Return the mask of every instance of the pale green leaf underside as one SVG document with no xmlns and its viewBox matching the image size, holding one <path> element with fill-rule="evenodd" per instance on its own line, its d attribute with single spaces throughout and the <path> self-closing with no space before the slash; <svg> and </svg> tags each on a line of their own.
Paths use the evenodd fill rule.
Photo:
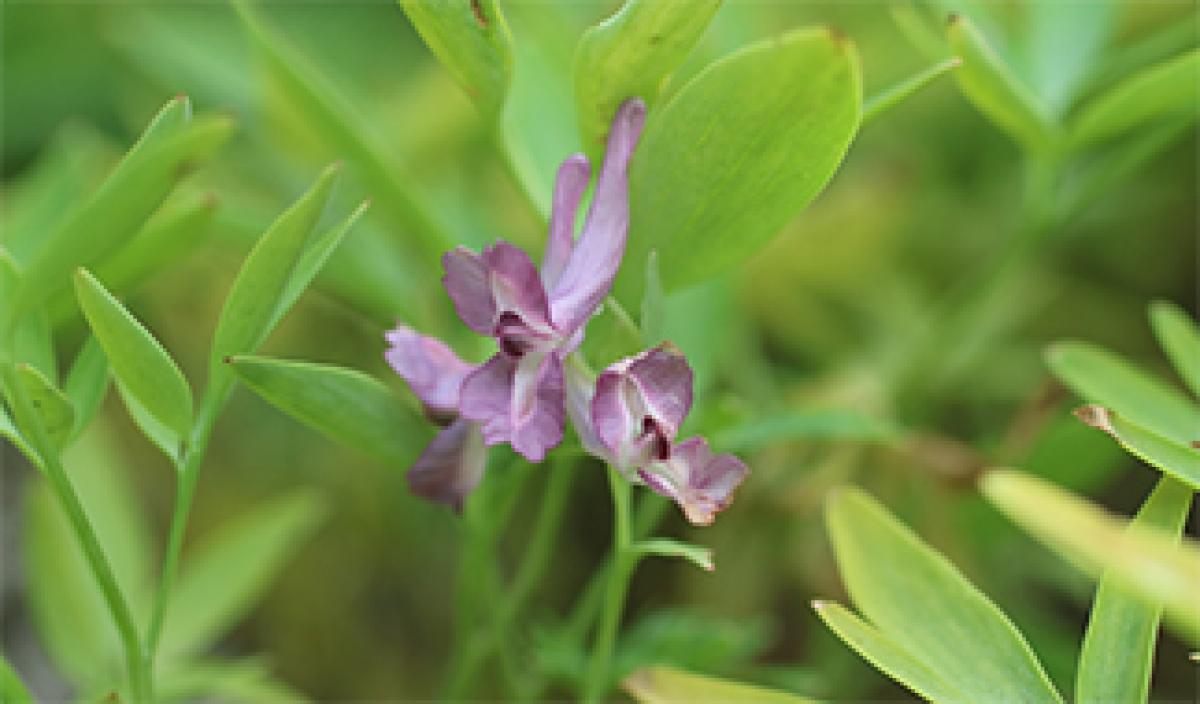
<svg viewBox="0 0 1200 704">
<path fill-rule="evenodd" d="M 1196 446 L 1177 442 L 1127 420 L 1120 415 L 1098 406 L 1088 406 L 1077 410 L 1075 414 L 1089 424 L 1108 433 L 1127 451 L 1143 461 L 1156 467 L 1195 489 L 1200 489 L 1200 450 Z M 1200 437 L 1200 428 L 1196 428 L 1196 435 Z"/>
</svg>

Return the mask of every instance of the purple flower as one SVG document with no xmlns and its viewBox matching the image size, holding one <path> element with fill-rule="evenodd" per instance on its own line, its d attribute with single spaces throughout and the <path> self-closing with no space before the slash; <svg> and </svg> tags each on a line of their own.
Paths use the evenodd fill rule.
<svg viewBox="0 0 1200 704">
<path fill-rule="evenodd" d="M 593 201 L 577 243 L 572 235 L 575 216 L 588 182 L 589 168 L 585 157 L 577 154 L 564 161 L 557 174 L 548 242 L 541 273 L 525 252 L 502 240 L 477 254 L 460 246 L 443 256 L 444 285 L 462 321 L 478 333 L 496 338 L 499 350 L 492 358 L 466 375 L 461 385 L 458 409 L 462 416 L 480 424 L 485 444 L 508 443 L 531 462 L 540 462 L 548 450 L 561 442 L 564 424 L 565 390 L 563 359 L 581 343 L 583 327 L 610 290 L 624 252 L 629 219 L 628 166 L 644 123 L 645 105 L 634 98 L 621 105 L 610 131 L 605 160 L 597 180 Z"/>
<path fill-rule="evenodd" d="M 446 504 L 461 512 L 464 497 L 478 485 L 486 464 L 486 453 L 481 432 L 478 425 L 460 417 L 458 411 L 460 390 L 463 380 L 476 368 L 462 360 L 440 340 L 420 335 L 406 326 L 400 325 L 385 335 L 390 347 L 385 352 L 385 359 L 399 375 L 404 378 L 422 403 L 428 417 L 445 426 L 427 447 L 411 468 L 406 476 L 411 492 L 428 499 Z"/>
<path fill-rule="evenodd" d="M 692 524 L 708 525 L 729 502 L 734 491 L 749 472 L 745 464 L 731 454 L 714 455 L 703 438 L 694 437 L 675 444 L 679 428 L 691 407 L 693 374 L 681 352 L 669 343 L 613 364 L 597 377 L 589 409 L 583 408 L 589 389 L 582 377 L 571 376 L 569 408 L 585 447 L 607 461 L 630 480 L 639 479 L 656 492 L 675 501 Z"/>
</svg>

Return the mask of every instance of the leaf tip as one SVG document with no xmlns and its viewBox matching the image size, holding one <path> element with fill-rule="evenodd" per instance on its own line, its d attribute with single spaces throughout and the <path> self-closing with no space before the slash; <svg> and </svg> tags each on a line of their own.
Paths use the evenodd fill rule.
<svg viewBox="0 0 1200 704">
<path fill-rule="evenodd" d="M 1087 425 L 1101 430 L 1111 435 L 1115 433 L 1112 423 L 1112 417 L 1113 413 L 1108 409 L 1102 406 L 1094 404 L 1089 404 L 1077 408 L 1073 410 L 1073 415 Z"/>
<path fill-rule="evenodd" d="M 817 612 L 819 613 L 830 606 L 830 602 L 825 600 L 815 599 L 810 602 L 811 607 Z"/>
</svg>

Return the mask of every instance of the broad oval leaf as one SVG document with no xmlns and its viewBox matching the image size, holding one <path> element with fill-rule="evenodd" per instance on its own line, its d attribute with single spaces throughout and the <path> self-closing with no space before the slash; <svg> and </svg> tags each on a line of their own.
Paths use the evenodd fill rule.
<svg viewBox="0 0 1200 704">
<path fill-rule="evenodd" d="M 1100 406 L 1092 405 L 1077 409 L 1075 413 L 1078 418 L 1089 425 L 1105 432 L 1118 442 L 1126 451 L 1196 489 L 1200 489 L 1200 449 L 1194 444 L 1200 440 L 1194 440 L 1187 444 L 1175 441 L 1127 420 L 1120 415 Z M 1200 439 L 1200 428 L 1196 428 L 1195 435 Z"/>
<path fill-rule="evenodd" d="M 129 394 L 136 398 L 145 410 L 182 439 L 190 433 L 193 410 L 192 393 L 182 373 L 170 355 L 146 328 L 131 314 L 87 270 L 79 269 L 75 277 L 76 295 L 83 313 L 112 366 L 113 373 Z"/>
<path fill-rule="evenodd" d="M 1082 570 L 1093 575 L 1105 573 L 1107 578 L 1145 599 L 1163 604 L 1165 617 L 1175 630 L 1194 644 L 1200 644 L 1200 616 L 1195 607 L 1195 585 L 1200 583 L 1200 543 L 1186 539 L 1180 545 L 1179 536 L 1149 527 L 1130 528 L 1128 522 L 1112 515 L 1099 506 L 1039 478 L 1013 470 L 993 470 L 984 475 L 979 487 L 989 501 L 1018 525 Z"/>
<path fill-rule="evenodd" d="M 855 605 L 875 628 L 917 658 L 970 701 L 1062 702 L 1030 647 L 1006 616 L 939 553 L 930 548 L 875 500 L 857 489 L 843 488 L 830 497 L 825 514 L 840 574 Z"/>
<path fill-rule="evenodd" d="M 311 187 L 270 225 L 247 257 L 232 285 L 219 318 L 214 336 L 210 366 L 212 378 L 227 374 L 223 362 L 229 356 L 251 352 L 258 347 L 271 331 L 270 326 L 287 291 L 287 286 L 309 239 L 309 235 L 326 205 L 339 165 L 335 164 L 326 168 Z"/>
<path fill-rule="evenodd" d="M 695 283 L 738 265 L 770 240 L 825 187 L 840 164 L 858 128 L 862 102 L 859 62 L 852 42 L 832 30 L 819 28 L 796 31 L 743 48 L 709 65 L 650 117 L 631 165 L 629 250 L 617 287 L 623 301 L 637 303 L 642 285 L 642 270 L 649 251 L 657 250 L 664 284 L 668 290 Z"/>
<path fill-rule="evenodd" d="M 74 410 L 68 398 L 36 368 L 28 364 L 20 363 L 15 366 L 18 381 L 23 387 L 32 406 L 50 441 L 60 451 L 69 441 L 74 425 Z"/>
<path fill-rule="evenodd" d="M 489 119 L 496 119 L 505 100 L 512 75 L 512 38 L 502 13 L 495 0 L 453 0 L 438 2 L 423 0 L 398 0 L 413 26 L 432 52 Z"/>
<path fill-rule="evenodd" d="M 1200 78 L 1200 48 L 1144 70 L 1125 80 L 1087 105 L 1072 125 L 1071 134 L 1073 145 L 1078 148 L 1113 137 L 1152 121 L 1173 116 L 1183 116 L 1193 120 L 1200 112 L 1197 91 L 1197 82 Z"/>
<path fill-rule="evenodd" d="M 959 86 L 967 99 L 990 120 L 1025 146 L 1037 150 L 1047 149 L 1055 140 L 1055 128 L 1044 107 L 1028 87 L 1017 78 L 970 20 L 960 15 L 953 15 L 946 31 L 951 50 L 962 60 L 962 67 L 954 73 Z"/>
<path fill-rule="evenodd" d="M 581 136 L 585 150 L 592 156 L 601 155 L 610 123 L 620 105 L 628 98 L 639 97 L 650 107 L 654 104 L 664 84 L 703 33 L 723 0 L 694 0 L 687 2 L 664 2 L 660 0 L 627 0 L 613 15 L 586 30 L 578 43 L 574 60 L 574 81 Z"/>
<path fill-rule="evenodd" d="M 1079 342 L 1060 342 L 1050 347 L 1047 353 L 1048 366 L 1057 378 L 1087 401 L 1107 407 L 1132 422 L 1182 444 L 1195 440 L 1200 423 L 1200 408 L 1182 394 L 1157 378 L 1143 372 L 1118 356 L 1091 344 Z"/>
<path fill-rule="evenodd" d="M 1166 301 L 1156 301 L 1150 305 L 1150 321 L 1156 336 L 1165 353 L 1174 366 L 1178 374 L 1195 396 L 1200 397 L 1200 329 L 1188 314 L 1178 306 Z"/>
<path fill-rule="evenodd" d="M 323 432 L 338 442 L 369 453 L 385 461 L 401 466 L 411 463 L 423 448 L 426 440 L 421 419 L 400 397 L 379 381 L 358 371 L 329 365 L 252 357 L 234 357 L 229 362 L 243 383 L 269 402 L 293 417 Z"/>
<path fill-rule="evenodd" d="M 640 670 L 630 675 L 622 682 L 622 686 L 635 700 L 644 704 L 677 704 L 681 702 L 701 703 L 736 702 L 747 704 L 804 704 L 811 701 L 805 698 L 753 685 L 688 672 L 668 666 L 658 666 Z"/>
<path fill-rule="evenodd" d="M 1102 704 L 1106 702 L 1147 702 L 1155 647 L 1162 606 L 1122 586 L 1118 579 L 1106 574 L 1098 586 L 1080 656 L 1076 683 L 1076 700 L 1081 704 Z M 1163 477 L 1131 523 L 1131 530 L 1158 529 L 1177 536 L 1185 523 L 1193 499 L 1193 489 L 1169 477 Z"/>
</svg>

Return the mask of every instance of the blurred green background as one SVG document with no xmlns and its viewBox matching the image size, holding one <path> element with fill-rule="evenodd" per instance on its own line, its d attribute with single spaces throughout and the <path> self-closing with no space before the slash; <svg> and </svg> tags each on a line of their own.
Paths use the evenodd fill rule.
<svg viewBox="0 0 1200 704">
<path fill-rule="evenodd" d="M 945 306 L 989 268 L 1018 228 L 1024 166 L 1018 149 L 962 99 L 950 79 L 942 79 L 864 127 L 830 188 L 775 241 L 735 274 L 671 296 L 669 331 L 698 369 L 698 401 L 691 426 L 715 433 L 764 412 L 821 411 L 884 428 L 874 440 L 811 439 L 783 431 L 766 440 L 725 435 L 725 446 L 743 451 L 752 476 L 714 527 L 694 530 L 670 509 L 663 531 L 714 547 L 718 568 L 712 575 L 675 561 L 648 561 L 635 577 L 624 651 L 838 701 L 907 698 L 828 633 L 808 608 L 811 598 L 840 596 L 819 510 L 827 489 L 845 481 L 864 485 L 957 564 L 1024 630 L 1058 686 L 1068 692 L 1091 593 L 1091 583 L 1012 527 L 977 496 L 972 481 L 986 465 L 1020 465 L 1127 514 L 1141 502 L 1157 476 L 1066 413 L 1076 401 L 1050 378 L 1041 359 L 1046 344 L 1066 337 L 1096 341 L 1157 370 L 1165 369 L 1145 322 L 1146 303 L 1162 297 L 1195 309 L 1197 141 L 1189 128 L 1054 229 L 964 325 L 946 331 Z M 264 349 L 264 354 L 337 363 L 364 370 L 403 389 L 382 361 L 383 331 L 397 319 L 452 340 L 469 356 L 482 354 L 443 304 L 436 256 L 422 248 L 381 184 L 378 168 L 412 181 L 433 220 L 470 247 L 502 236 L 537 253 L 544 237 L 537 214 L 514 182 L 485 123 L 392 3 L 263 3 L 261 19 L 285 37 L 340 108 L 364 152 L 290 100 L 230 9 L 219 3 L 4 3 L 3 8 L 3 200 L 6 222 L 90 191 L 166 98 L 187 93 L 198 113 L 231 113 L 239 125 L 233 140 L 186 179 L 178 197 L 211 199 L 211 214 L 173 261 L 129 291 L 129 305 L 196 380 L 205 375 L 209 336 L 236 267 L 264 226 L 332 159 L 348 162 L 333 213 L 373 196 L 373 209 Z M 214 647 L 218 657 L 256 655 L 275 678 L 318 700 L 389 700 L 433 697 L 454 645 L 462 521 L 407 494 L 403 471 L 329 442 L 243 390 L 219 422 L 201 481 L 189 536 L 202 535 L 259 504 L 303 486 L 315 490 L 324 514 L 245 619 Z M 746 42 L 812 23 L 837 26 L 858 45 L 869 96 L 930 64 L 897 27 L 887 3 L 728 1 L 671 85 Z M 519 118 L 549 146 L 569 141 L 577 123 L 567 97 L 571 53 L 580 31 L 612 12 L 615 2 L 516 2 L 501 2 L 520 50 L 516 82 L 544 92 Z M 51 702 L 70 691 L 47 657 L 27 577 L 29 491 L 37 476 L 7 444 L 3 449 L 3 648 L 34 691 Z M 99 422 L 67 467 L 124 478 L 143 513 L 156 556 L 169 518 L 174 477 L 110 393 Z M 539 588 L 534 624 L 548 624 L 565 612 L 607 549 L 610 526 L 606 483 L 598 465 L 580 461 L 549 577 Z M 1094 93 L 1123 75 L 1197 45 L 1197 11 L 1194 2 L 1123 3 L 1083 92 Z M 1191 700 L 1196 672 L 1180 643 L 1164 635 L 1152 691 L 1163 700 Z M 546 466 L 528 476 L 496 553 L 503 575 L 520 559 Z M 1028 16 L 1019 2 L 986 5 L 1000 33 L 1019 34 Z M 59 347 L 74 351 L 84 334 L 77 315 L 62 313 Z M 523 659 L 538 650 L 536 626 L 511 645 Z M 518 481 L 500 453 L 488 484 Z M 538 668 L 571 670 L 550 656 Z M 1069 173 L 1060 196 L 1085 175 Z"/>
</svg>

